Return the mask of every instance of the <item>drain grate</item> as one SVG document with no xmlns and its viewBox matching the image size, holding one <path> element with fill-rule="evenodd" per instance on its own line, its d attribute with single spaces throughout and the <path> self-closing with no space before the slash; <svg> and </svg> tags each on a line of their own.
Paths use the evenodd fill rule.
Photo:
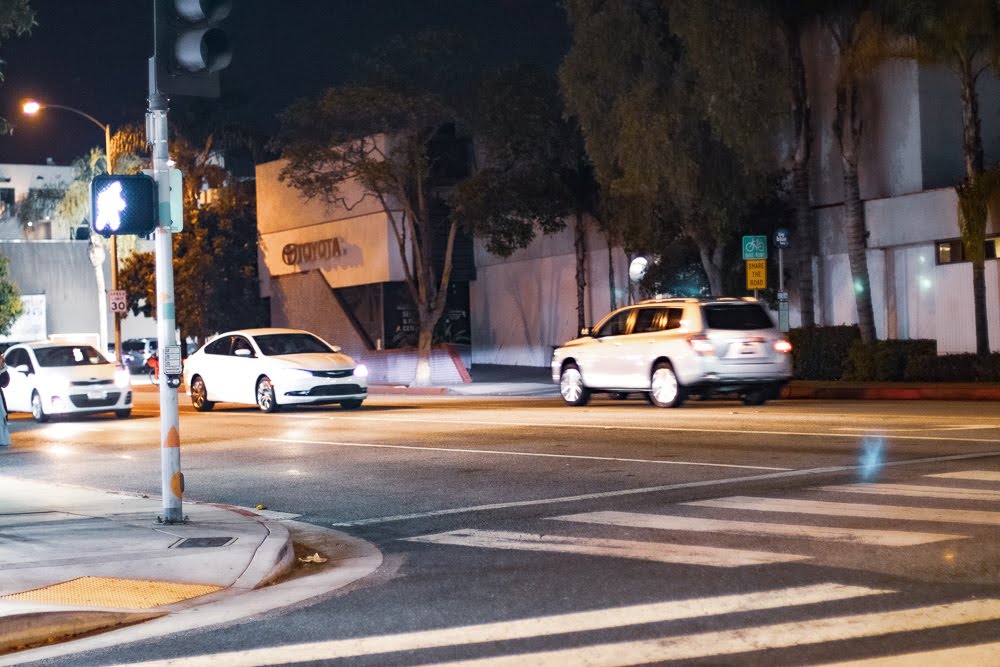
<svg viewBox="0 0 1000 667">
<path fill-rule="evenodd" d="M 236 541 L 236 537 L 194 537 L 192 538 L 184 538 L 173 544 L 170 548 L 197 548 L 220 547 L 227 546 Z"/>
<path fill-rule="evenodd" d="M 89 606 L 128 609 L 151 609 L 222 590 L 221 586 L 190 584 L 181 584 L 169 582 L 98 577 L 83 577 L 58 584 L 20 593 L 0 596 L 0 600 L 14 600 L 53 604 Z"/>
</svg>

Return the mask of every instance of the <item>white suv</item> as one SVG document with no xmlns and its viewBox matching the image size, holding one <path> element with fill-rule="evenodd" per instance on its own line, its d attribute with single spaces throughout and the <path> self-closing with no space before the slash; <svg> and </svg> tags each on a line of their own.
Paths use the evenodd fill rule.
<svg viewBox="0 0 1000 667">
<path fill-rule="evenodd" d="M 775 327 L 765 308 L 754 299 L 672 299 L 647 300 L 612 312 L 591 330 L 582 330 L 582 337 L 570 341 L 554 351 L 551 366 L 553 380 L 558 383 L 564 400 L 574 406 L 586 405 L 592 392 L 608 392 L 619 397 L 632 392 L 644 392 L 653 404 L 662 407 L 677 407 L 691 394 L 707 397 L 715 393 L 737 393 L 747 405 L 758 405 L 778 396 L 781 388 L 792 376 L 791 345 Z"/>
</svg>

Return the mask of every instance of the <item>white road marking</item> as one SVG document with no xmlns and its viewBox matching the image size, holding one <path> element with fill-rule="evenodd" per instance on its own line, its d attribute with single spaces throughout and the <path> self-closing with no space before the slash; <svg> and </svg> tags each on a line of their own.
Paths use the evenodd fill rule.
<svg viewBox="0 0 1000 667">
<path fill-rule="evenodd" d="M 262 441 L 277 442 L 289 444 L 314 444 L 343 447 L 431 451 L 455 453 L 490 454 L 494 455 L 606 461 L 685 466 L 692 466 L 715 467 L 760 470 L 785 471 L 792 470 L 788 468 L 700 462 L 690 462 L 593 456 L 496 450 L 487 450 L 425 446 L 415 446 L 384 444 L 295 439 L 269 438 L 261 438 Z"/>
<path fill-rule="evenodd" d="M 1000 482 L 1000 471 L 971 470 L 973 471 L 966 471 L 925 475 L 928 477 L 966 480 L 977 481 L 983 481 Z"/>
<path fill-rule="evenodd" d="M 815 437 L 854 438 L 859 437 L 859 433 L 836 433 L 831 430 L 817 431 L 790 431 L 735 428 L 730 429 L 683 427 L 679 426 L 671 427 L 659 425 L 647 426 L 620 424 L 592 424 L 467 420 L 452 420 L 421 418 L 382 417 L 355 415 L 350 417 L 339 416 L 328 418 L 341 424 L 350 421 L 373 421 L 387 423 L 425 423 L 440 426 L 470 426 L 519 427 L 563 429 L 584 429 L 608 431 L 637 431 L 682 432 Z M 893 440 L 939 441 L 1000 444 L 1000 438 L 957 438 L 937 436 L 905 435 L 887 434 L 881 437 Z"/>
<path fill-rule="evenodd" d="M 830 583 L 759 592 L 601 609 L 469 626 L 461 626 L 396 634 L 325 641 L 152 661 L 136 664 L 131 662 L 129 667 L 244 667 L 248 665 L 278 665 L 317 660 L 328 660 L 396 652 L 524 639 L 569 633 L 584 632 L 759 610 L 776 609 L 893 593 L 894 591 L 865 588 Z"/>
<path fill-rule="evenodd" d="M 897 427 L 881 428 L 868 426 L 862 427 L 848 426 L 836 427 L 832 430 L 845 431 L 862 432 L 873 435 L 877 435 L 889 432 L 935 431 L 964 430 L 985 430 L 1000 429 L 1000 424 L 993 425 L 951 425 L 929 426 Z"/>
<path fill-rule="evenodd" d="M 800 555 L 664 543 L 552 535 L 540 535 L 502 531 L 487 531 L 472 529 L 462 529 L 442 533 L 406 538 L 406 541 L 482 548 L 580 554 L 584 555 L 616 557 L 665 563 L 686 564 L 714 567 L 736 567 L 806 560 L 810 557 Z"/>
<path fill-rule="evenodd" d="M 519 501 L 513 501 L 428 511 L 363 519 L 333 523 L 332 527 L 352 527 L 473 512 L 490 511 L 511 508 L 575 502 L 660 492 L 717 486 L 721 485 L 835 473 L 856 470 L 859 466 L 832 466 L 828 467 L 795 470 L 740 477 L 697 481 L 639 488 Z M 896 467 L 1000 456 L 1000 452 L 952 455 L 883 463 L 883 467 Z"/>
<path fill-rule="evenodd" d="M 1000 600 L 973 601 L 898 611 L 866 614 L 780 624 L 657 639 L 614 643 L 522 654 L 438 663 L 425 667 L 561 667 L 565 665 L 585 665 L 589 667 L 624 667 L 664 661 L 686 660 L 792 647 L 826 642 L 850 640 L 1000 619 Z M 985 663 L 968 662 L 961 664 L 997 664 L 995 654 Z M 941 664 L 931 661 L 900 664 Z"/>
<path fill-rule="evenodd" d="M 734 496 L 734 497 L 689 502 L 684 504 L 694 506 L 744 510 L 834 516 L 874 518 L 882 520 L 897 520 L 991 525 L 1000 525 L 1000 512 L 927 508 L 866 504 Z"/>
<path fill-rule="evenodd" d="M 996 502 L 1000 500 L 1000 491 L 969 489 L 950 487 L 881 483 L 865 484 L 861 484 L 826 486 L 818 487 L 819 490 L 826 491 L 856 493 L 878 495 L 891 495 L 909 497 L 919 497 Z"/>
<path fill-rule="evenodd" d="M 823 667 L 911 667 L 915 665 L 932 665 L 936 667 L 967 667 L 971 665 L 979 665 L 984 666 L 1000 664 L 1000 642 L 941 649 L 892 656 L 863 659 L 833 663 L 823 663 Z"/>
<path fill-rule="evenodd" d="M 807 539 L 844 542 L 891 547 L 910 546 L 948 540 L 965 539 L 967 536 L 934 533 L 846 528 L 721 520 L 665 515 L 610 511 L 603 511 L 551 517 L 555 520 L 651 529 L 702 532 L 720 532 L 744 535 L 769 535 L 799 539 Z"/>
</svg>

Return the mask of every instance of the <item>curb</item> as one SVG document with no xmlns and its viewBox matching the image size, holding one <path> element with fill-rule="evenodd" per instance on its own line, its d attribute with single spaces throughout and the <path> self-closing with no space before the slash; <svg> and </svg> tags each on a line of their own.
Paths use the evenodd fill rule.
<svg viewBox="0 0 1000 667">
<path fill-rule="evenodd" d="M 895 386 L 873 385 L 865 386 L 837 385 L 837 383 L 821 384 L 800 383 L 792 382 L 783 389 L 781 398 L 794 399 L 873 400 L 929 400 L 952 401 L 1000 401 L 1000 386 L 992 385 L 979 386 L 961 385 L 943 385 Z"/>
<path fill-rule="evenodd" d="M 63 641 L 89 632 L 102 631 L 143 622 L 164 616 L 168 612 L 145 612 L 72 610 L 34 612 L 0 617 L 0 656 L 18 651 L 31 646 Z"/>
</svg>

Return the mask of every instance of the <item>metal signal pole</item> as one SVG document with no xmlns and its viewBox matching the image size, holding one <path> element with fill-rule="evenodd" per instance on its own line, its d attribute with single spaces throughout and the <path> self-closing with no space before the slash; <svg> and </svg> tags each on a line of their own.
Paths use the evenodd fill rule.
<svg viewBox="0 0 1000 667">
<path fill-rule="evenodd" d="M 184 477 L 181 471 L 178 401 L 178 388 L 180 381 L 180 356 L 176 338 L 176 332 L 170 203 L 170 189 L 168 159 L 168 99 L 158 91 L 154 58 L 149 59 L 149 96 L 146 120 L 147 140 L 152 145 L 153 177 L 157 184 L 158 196 L 158 225 L 155 231 L 155 260 L 158 346 L 160 356 L 161 380 L 159 385 L 161 458 L 161 483 L 163 503 L 163 516 L 159 519 L 166 524 L 184 523 L 182 502 L 184 487 Z"/>
</svg>

